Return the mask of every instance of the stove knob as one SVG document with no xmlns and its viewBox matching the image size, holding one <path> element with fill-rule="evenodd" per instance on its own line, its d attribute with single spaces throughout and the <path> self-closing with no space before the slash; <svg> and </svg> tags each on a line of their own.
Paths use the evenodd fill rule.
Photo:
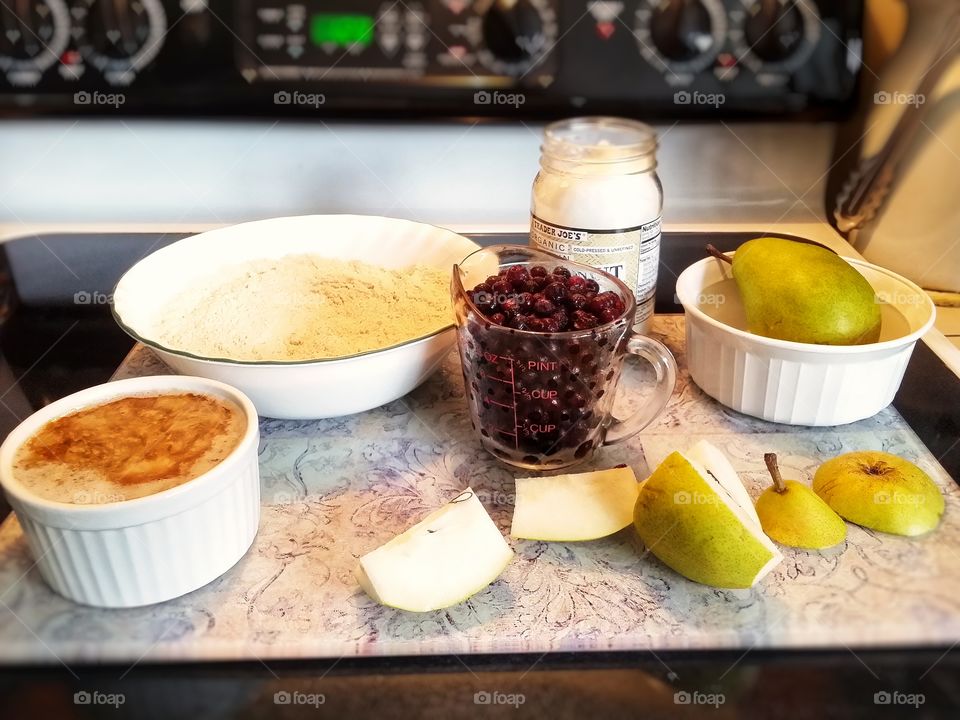
<svg viewBox="0 0 960 720">
<path fill-rule="evenodd" d="M 805 23 L 803 14 L 796 0 L 757 0 L 751 9 L 745 24 L 746 41 L 753 53 L 765 62 L 774 63 L 781 62 L 793 56 L 804 43 L 805 33 Z"/>
<path fill-rule="evenodd" d="M 544 48 L 544 25 L 541 12 L 531 0 L 493 0 L 482 19 L 482 27 L 485 46 L 496 59 L 510 65 L 523 63 L 536 57 Z"/>
<path fill-rule="evenodd" d="M 5 72 L 9 81 L 15 85 L 32 85 L 39 81 L 43 72 L 58 61 L 62 52 L 66 49 L 69 39 L 69 18 L 66 6 L 62 0 L 23 0 L 19 2 L 0 2 L 0 72 Z"/>
<path fill-rule="evenodd" d="M 90 49 L 98 55 L 111 60 L 130 57 L 138 51 L 146 40 L 150 24 L 144 21 L 146 14 L 142 4 L 136 3 L 135 9 L 129 1 L 111 2 L 101 1 L 94 4 L 90 11 L 87 26 L 87 39 Z"/>
<path fill-rule="evenodd" d="M 88 62 L 103 72 L 112 83 L 123 84 L 129 82 L 133 74 L 141 69 L 155 57 L 161 46 L 166 28 L 166 19 L 162 4 L 159 0 L 79 0 L 77 7 L 82 10 L 75 16 L 81 19 L 74 32 L 79 50 Z"/>
<path fill-rule="evenodd" d="M 650 36 L 659 53 L 668 60 L 681 62 L 693 60 L 709 50 L 714 43 L 711 14 L 701 0 L 667 0 L 654 9 L 650 21 Z"/>
</svg>

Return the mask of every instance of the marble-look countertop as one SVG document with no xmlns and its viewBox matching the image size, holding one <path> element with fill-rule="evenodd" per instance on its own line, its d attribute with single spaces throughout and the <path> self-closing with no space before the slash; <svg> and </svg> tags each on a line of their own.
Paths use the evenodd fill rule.
<svg viewBox="0 0 960 720">
<path fill-rule="evenodd" d="M 357 559 L 472 485 L 505 535 L 509 531 L 514 473 L 481 450 L 469 426 L 457 356 L 452 352 L 439 372 L 407 397 L 370 412 L 344 418 L 305 422 L 262 419 L 261 466 L 263 508 L 259 534 L 251 550 L 234 568 L 208 586 L 173 601 L 140 609 L 106 610 L 78 606 L 52 593 L 35 570 L 15 516 L 0 525 L 0 662 L 152 661 L 571 651 L 953 645 L 960 637 L 960 490 L 891 406 L 870 419 L 837 428 L 801 428 L 770 424 L 729 411 L 701 393 L 684 372 L 682 317 L 657 317 L 655 331 L 676 353 L 681 370 L 677 391 L 667 410 L 651 427 L 624 444 L 603 450 L 585 469 L 629 462 L 641 476 L 670 451 L 706 438 L 726 451 L 755 498 L 767 483 L 762 452 L 777 451 L 784 475 L 809 482 L 820 461 L 849 450 L 882 449 L 913 459 L 934 477 L 946 495 L 946 513 L 937 532 L 912 540 L 851 526 L 844 546 L 820 553 L 784 548 L 784 561 L 751 590 L 720 590 L 698 585 L 675 574 L 644 551 L 632 529 L 589 543 L 551 543 L 511 540 L 517 556 L 496 582 L 461 605 L 442 611 L 414 614 L 378 606 L 359 589 L 352 572 Z M 167 371 L 150 350 L 137 346 L 117 373 L 119 378 Z M 634 366 L 624 371 L 627 399 L 640 397 L 642 369 Z"/>
</svg>

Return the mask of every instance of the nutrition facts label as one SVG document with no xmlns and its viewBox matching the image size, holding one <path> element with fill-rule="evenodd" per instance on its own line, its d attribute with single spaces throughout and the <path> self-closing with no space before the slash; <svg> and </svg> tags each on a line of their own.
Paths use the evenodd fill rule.
<svg viewBox="0 0 960 720">
<path fill-rule="evenodd" d="M 661 232 L 661 217 L 656 218 L 645 224 L 629 228 L 610 230 L 596 230 L 565 227 L 546 222 L 532 215 L 530 237 L 532 246 L 552 252 L 570 260 L 592 266 L 614 275 L 634 291 L 637 302 L 636 324 L 648 322 L 653 314 L 658 267 Z"/>
</svg>

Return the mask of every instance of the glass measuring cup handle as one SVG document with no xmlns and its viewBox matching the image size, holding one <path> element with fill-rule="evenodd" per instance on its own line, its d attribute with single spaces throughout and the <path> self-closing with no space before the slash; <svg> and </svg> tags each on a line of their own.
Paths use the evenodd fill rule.
<svg viewBox="0 0 960 720">
<path fill-rule="evenodd" d="M 631 437 L 651 423 L 665 408 L 673 393 L 676 384 L 677 368 L 675 360 L 668 348 L 661 343 L 646 336 L 634 334 L 627 341 L 626 352 L 639 356 L 648 361 L 655 370 L 657 383 L 655 391 L 645 404 L 624 421 L 614 417 L 608 428 L 603 444 L 608 445 L 615 444 Z"/>
</svg>

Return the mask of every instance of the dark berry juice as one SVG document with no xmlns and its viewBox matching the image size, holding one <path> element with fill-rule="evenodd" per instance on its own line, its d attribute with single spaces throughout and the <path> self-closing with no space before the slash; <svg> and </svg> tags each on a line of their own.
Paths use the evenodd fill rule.
<svg viewBox="0 0 960 720">
<path fill-rule="evenodd" d="M 540 251 L 504 246 L 497 255 L 482 257 L 488 264 L 492 256 L 497 263 L 486 277 L 466 262 L 455 270 L 453 286 L 461 360 L 472 421 L 485 448 L 508 463 L 531 469 L 565 467 L 586 459 L 603 442 L 635 309 L 635 301 L 628 288 L 611 276 Z"/>
</svg>

